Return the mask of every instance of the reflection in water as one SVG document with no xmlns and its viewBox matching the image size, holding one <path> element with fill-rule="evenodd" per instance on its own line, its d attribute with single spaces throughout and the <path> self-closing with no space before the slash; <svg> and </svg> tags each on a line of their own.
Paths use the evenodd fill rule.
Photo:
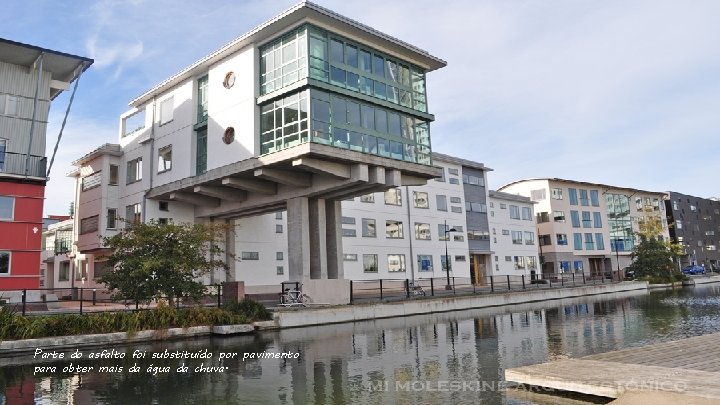
<svg viewBox="0 0 720 405">
<path fill-rule="evenodd" d="M 286 330 L 249 336 L 160 343 L 122 348 L 128 354 L 124 360 L 73 361 L 84 366 L 118 365 L 124 367 L 121 373 L 61 373 L 33 375 L 32 356 L 0 358 L 0 396 L 9 404 L 63 404 L 222 403 L 339 404 L 352 403 L 375 404 L 387 403 L 410 404 L 467 403 L 500 404 L 531 404 L 543 402 L 538 396 L 509 393 L 504 389 L 504 369 L 538 363 L 558 358 L 575 357 L 720 331 L 720 288 L 699 286 L 693 289 L 655 292 L 634 292 L 495 308 Z M 133 350 L 161 351 L 210 349 L 214 354 L 213 360 L 186 360 L 132 359 Z M 272 352 L 299 352 L 299 359 L 258 359 L 242 361 L 242 353 Z M 200 364 L 228 366 L 226 373 L 174 372 L 183 363 L 192 370 Z M 173 372 L 153 375 L 145 372 L 148 367 L 170 367 Z M 236 358 L 217 363 L 220 351 L 241 353 Z M 135 364 L 143 372 L 133 373 L 128 371 Z M 67 366 L 68 361 L 44 365 Z"/>
</svg>

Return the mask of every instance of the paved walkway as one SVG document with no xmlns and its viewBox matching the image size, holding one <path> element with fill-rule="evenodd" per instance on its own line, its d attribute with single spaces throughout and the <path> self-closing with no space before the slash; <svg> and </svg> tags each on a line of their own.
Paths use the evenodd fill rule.
<svg viewBox="0 0 720 405">
<path fill-rule="evenodd" d="M 676 400 L 673 404 L 682 404 L 689 403 L 693 396 L 707 399 L 702 404 L 720 404 L 720 333 L 717 333 L 675 341 L 572 359 L 558 361 L 506 370 L 506 381 L 553 389 L 614 398 L 621 397 L 618 404 L 632 404 L 657 403 L 649 397 L 662 397 L 664 393 L 676 393 L 682 400 Z M 627 397 L 621 394 L 627 393 Z"/>
</svg>

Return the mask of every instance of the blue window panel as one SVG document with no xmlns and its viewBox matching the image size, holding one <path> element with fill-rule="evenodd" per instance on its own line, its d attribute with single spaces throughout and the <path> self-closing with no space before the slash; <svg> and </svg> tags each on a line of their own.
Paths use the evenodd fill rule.
<svg viewBox="0 0 720 405">
<path fill-rule="evenodd" d="M 574 188 L 569 188 L 568 191 L 570 202 L 571 205 L 578 205 L 578 203 L 577 190 Z"/>
<path fill-rule="evenodd" d="M 560 269 L 562 273 L 566 273 L 570 272 L 570 262 L 568 261 L 560 261 Z"/>
<path fill-rule="evenodd" d="M 583 206 L 588 206 L 589 204 L 588 194 L 587 190 L 583 189 L 580 189 L 580 204 Z"/>
<path fill-rule="evenodd" d="M 588 228 L 592 227 L 591 214 L 590 212 L 586 211 L 582 211 L 582 216 L 583 228 Z"/>
<path fill-rule="evenodd" d="M 605 249 L 604 245 L 603 234 L 601 233 L 595 233 L 595 238 L 596 246 L 597 250 L 603 250 Z"/>
<path fill-rule="evenodd" d="M 590 190 L 590 195 L 591 205 L 597 207 L 599 206 L 599 197 L 598 190 Z"/>
<path fill-rule="evenodd" d="M 573 234 L 574 238 L 574 250 L 582 250 L 583 239 L 581 233 L 575 233 Z"/>
<path fill-rule="evenodd" d="M 573 229 L 574 228 L 580 228 L 580 222 L 579 215 L 578 211 L 570 211 L 571 215 L 571 220 Z"/>
<path fill-rule="evenodd" d="M 602 228 L 602 222 L 601 213 L 599 212 L 593 212 L 594 226 L 596 228 Z"/>
</svg>

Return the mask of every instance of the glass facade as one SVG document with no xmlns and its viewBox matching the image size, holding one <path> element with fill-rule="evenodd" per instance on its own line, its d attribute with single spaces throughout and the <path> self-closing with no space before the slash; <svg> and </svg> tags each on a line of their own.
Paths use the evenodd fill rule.
<svg viewBox="0 0 720 405">
<path fill-rule="evenodd" d="M 261 105 L 261 129 L 260 152 L 266 154 L 309 141 L 410 162 L 431 165 L 429 123 L 425 120 L 403 112 L 374 103 L 311 88 Z M 260 91 L 262 96 L 307 78 L 313 79 L 379 100 L 424 113 L 427 109 L 424 70 L 311 25 L 305 25 L 260 48 Z"/>
<path fill-rule="evenodd" d="M 608 225 L 610 236 L 610 245 L 611 251 L 627 252 L 632 251 L 634 244 L 634 234 L 632 228 L 632 219 L 630 215 L 630 211 L 629 198 L 624 195 L 608 193 L 606 199 L 608 221 Z"/>
</svg>

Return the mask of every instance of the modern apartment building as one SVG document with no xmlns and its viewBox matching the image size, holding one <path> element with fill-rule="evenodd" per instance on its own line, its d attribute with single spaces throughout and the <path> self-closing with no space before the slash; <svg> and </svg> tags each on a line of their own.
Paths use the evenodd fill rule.
<svg viewBox="0 0 720 405">
<path fill-rule="evenodd" d="M 489 221 L 492 252 L 492 271 L 487 275 L 523 275 L 530 276 L 530 280 L 540 277 L 537 239 L 534 210 L 534 202 L 528 197 L 490 190 L 489 195 Z"/>
<path fill-rule="evenodd" d="M 42 214 L 45 185 L 48 179 L 46 152 L 46 133 L 51 102 L 74 81 L 94 62 L 90 59 L 0 38 L 0 290 L 37 289 L 40 284 L 40 263 L 43 222 Z"/>
<path fill-rule="evenodd" d="M 323 293 L 349 292 L 343 267 L 341 201 L 370 193 L 424 184 L 441 173 L 433 166 L 430 139 L 430 124 L 435 117 L 427 111 L 426 74 L 444 66 L 445 62 L 414 46 L 309 2 L 300 3 L 186 68 L 130 102 L 131 110 L 121 116 L 118 145 L 103 145 L 76 162 L 78 182 L 76 228 L 78 243 L 73 269 L 89 272 L 86 279 L 95 279 L 96 262 L 103 249 L 99 236 L 112 234 L 122 224 L 115 220 L 117 216 L 136 221 L 172 219 L 176 222 L 225 221 L 234 225 L 238 219 L 286 210 L 283 224 L 287 243 L 287 263 L 282 275 Z M 243 259 L 244 248 L 230 236 L 226 241 L 227 250 Z M 224 272 L 211 275 L 209 281 L 224 281 Z M 243 273 L 232 267 L 230 277 Z"/>
<path fill-rule="evenodd" d="M 720 200 L 711 198 L 700 198 L 671 191 L 667 193 L 670 198 L 665 200 L 665 205 L 669 227 L 669 234 L 672 241 L 680 244 L 685 247 L 684 255 L 681 259 L 681 265 L 686 266 L 692 264 L 702 265 L 708 270 L 720 270 L 720 253 L 717 248 L 720 244 Z"/>
<path fill-rule="evenodd" d="M 662 225 L 662 233 L 659 237 L 665 239 L 669 238 L 667 222 L 665 216 L 664 193 L 601 184 L 554 178 L 518 180 L 500 188 L 503 192 L 525 196 L 536 202 L 536 219 L 543 278 L 570 272 L 585 273 L 592 277 L 622 277 L 624 268 L 631 264 L 631 253 L 637 242 L 637 233 L 640 229 L 640 222 L 647 220 L 658 220 Z"/>
</svg>

